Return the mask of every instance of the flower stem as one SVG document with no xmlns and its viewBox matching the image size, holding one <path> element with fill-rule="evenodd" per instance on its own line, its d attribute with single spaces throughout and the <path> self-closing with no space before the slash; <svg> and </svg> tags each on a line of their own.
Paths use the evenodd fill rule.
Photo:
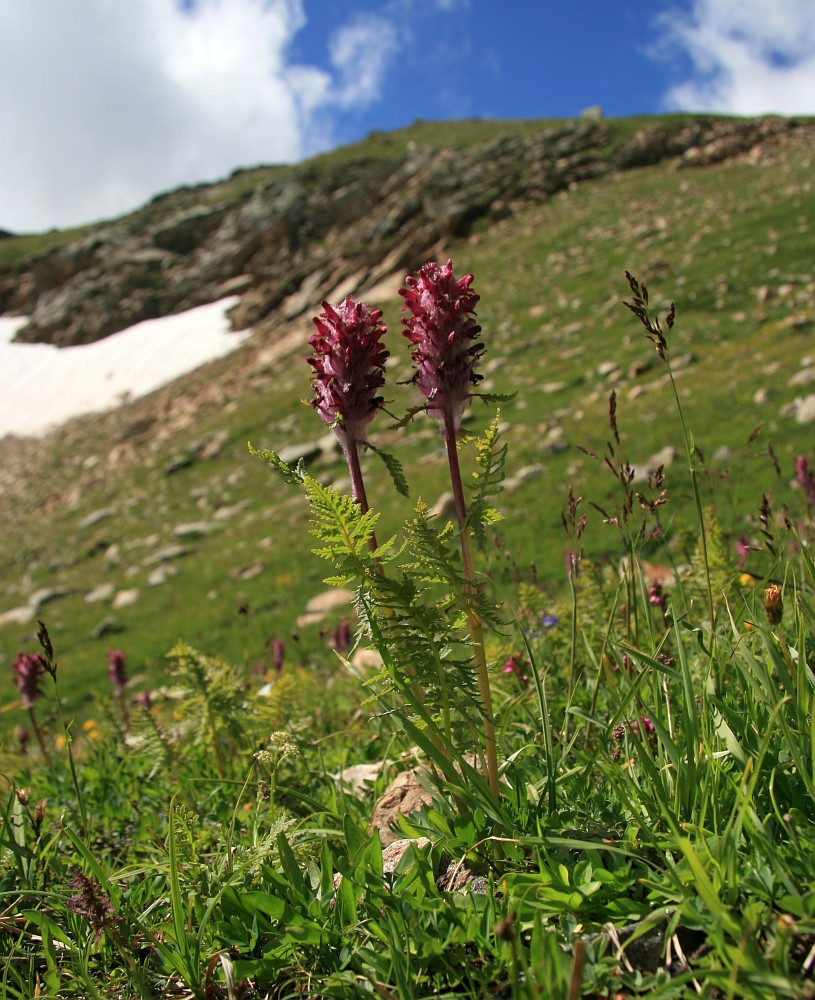
<svg viewBox="0 0 815 1000">
<path fill-rule="evenodd" d="M 29 705 L 28 710 L 29 716 L 34 733 L 46 763 L 50 763 L 50 754 L 45 743 L 42 731 L 37 721 L 33 705 Z"/>
<path fill-rule="evenodd" d="M 488 782 L 496 803 L 499 799 L 500 793 L 497 760 L 497 749 L 490 683 L 485 654 L 482 625 L 471 598 L 476 590 L 475 573 L 466 525 L 466 507 L 456 444 L 456 434 L 452 410 L 448 409 L 444 413 L 443 433 L 446 445 L 458 523 L 464 575 L 468 590 L 468 601 L 467 614 L 476 668 L 483 719 Z"/>
<path fill-rule="evenodd" d="M 343 447 L 351 479 L 353 498 L 364 514 L 368 513 L 369 509 L 361 467 L 357 442 L 353 437 L 343 441 Z M 378 547 L 375 534 L 373 532 L 369 540 L 369 545 L 372 551 L 376 551 Z"/>
</svg>

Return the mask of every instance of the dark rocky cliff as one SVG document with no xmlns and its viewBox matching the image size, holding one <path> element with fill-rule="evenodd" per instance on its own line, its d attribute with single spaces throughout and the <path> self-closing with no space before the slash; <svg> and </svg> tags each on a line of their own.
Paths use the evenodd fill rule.
<svg viewBox="0 0 815 1000">
<path fill-rule="evenodd" d="M 31 322 L 17 334 L 20 341 L 46 341 L 62 346 L 92 342 L 142 320 L 172 313 L 234 294 L 242 296 L 232 315 L 234 326 L 244 328 L 279 314 L 291 320 L 329 290 L 366 289 L 395 270 L 416 268 L 442 239 L 466 235 L 477 226 L 508 215 L 521 203 L 545 199 L 563 189 L 614 170 L 630 170 L 672 158 L 679 168 L 706 165 L 801 139 L 811 143 L 815 124 L 785 119 L 694 119 L 662 119 L 627 133 L 610 122 L 582 120 L 544 126 L 537 132 L 510 135 L 464 149 L 409 148 L 390 155 L 367 156 L 365 143 L 359 144 L 359 157 L 336 162 L 327 156 L 293 168 L 256 172 L 246 172 L 247 184 L 229 201 L 219 200 L 218 184 L 187 188 L 158 197 L 137 214 L 91 228 L 80 240 L 33 259 L 19 268 L 0 270 L 0 311 L 30 315 Z"/>
</svg>

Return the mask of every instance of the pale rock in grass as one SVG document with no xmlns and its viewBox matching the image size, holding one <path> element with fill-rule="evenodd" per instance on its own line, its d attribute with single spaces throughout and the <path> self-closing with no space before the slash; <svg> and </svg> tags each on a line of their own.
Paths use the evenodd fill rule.
<svg viewBox="0 0 815 1000">
<path fill-rule="evenodd" d="M 653 455 L 643 464 L 636 464 L 634 472 L 634 483 L 647 482 L 649 476 L 653 474 L 660 465 L 666 468 L 672 465 L 676 457 L 676 448 L 673 446 L 666 446 L 658 452 Z"/>
<path fill-rule="evenodd" d="M 354 592 L 344 588 L 334 588 L 317 595 L 309 600 L 306 606 L 306 611 L 309 613 L 320 614 L 324 615 L 333 610 L 345 607 L 354 601 Z"/>
<path fill-rule="evenodd" d="M 383 874 L 388 875 L 395 873 L 407 850 L 412 847 L 416 851 L 423 851 L 431 846 L 431 841 L 425 837 L 420 837 L 414 840 L 404 838 L 391 842 L 383 851 Z"/>
<path fill-rule="evenodd" d="M 107 507 L 96 510 L 85 517 L 79 522 L 78 527 L 83 530 L 91 527 L 102 521 L 110 518 L 116 515 L 118 511 L 116 507 Z"/>
<path fill-rule="evenodd" d="M 84 598 L 86 603 L 106 602 L 112 600 L 115 592 L 114 584 L 106 583 L 97 586 L 87 593 Z"/>
<path fill-rule="evenodd" d="M 430 516 L 436 518 L 440 521 L 452 520 L 456 518 L 455 498 L 451 492 L 447 491 L 441 494 L 431 508 L 429 512 Z"/>
<path fill-rule="evenodd" d="M 112 605 L 115 609 L 119 609 L 134 606 L 140 600 L 140 591 L 136 588 L 119 591 L 115 596 L 113 600 Z"/>
<path fill-rule="evenodd" d="M 505 480 L 504 485 L 505 490 L 512 491 L 516 489 L 524 483 L 530 480 L 543 476 L 546 472 L 546 467 L 541 464 L 532 464 L 521 467 L 513 475 Z"/>
<path fill-rule="evenodd" d="M 383 765 L 382 760 L 374 763 L 363 763 L 347 767 L 336 776 L 337 783 L 343 788 L 359 794 L 369 791 L 369 786 L 374 783 L 382 769 Z"/>
<path fill-rule="evenodd" d="M 189 446 L 189 450 L 198 456 L 202 460 L 210 460 L 219 456 L 228 442 L 229 436 L 228 432 L 224 430 L 219 430 L 206 435 Z"/>
<path fill-rule="evenodd" d="M 98 623 L 93 629 L 91 633 L 93 638 L 98 639 L 108 635 L 116 634 L 124 631 L 124 627 L 114 616 L 108 616 Z"/>
<path fill-rule="evenodd" d="M 188 546 L 177 544 L 171 544 L 161 548 L 144 558 L 143 565 L 147 566 L 169 561 L 185 556 L 192 551 Z"/>
<path fill-rule="evenodd" d="M 763 406 L 768 401 L 768 389 L 765 387 L 761 387 L 755 391 L 752 398 L 753 405 L 758 406 Z"/>
<path fill-rule="evenodd" d="M 248 565 L 232 571 L 231 575 L 236 579 L 245 580 L 249 580 L 259 576 L 262 572 L 264 567 L 262 561 L 256 561 Z"/>
<path fill-rule="evenodd" d="M 788 382 L 788 386 L 801 386 L 809 384 L 815 380 L 815 366 L 811 366 L 802 368 L 791 377 Z"/>
<path fill-rule="evenodd" d="M 171 577 L 177 574 L 178 570 L 174 564 L 169 563 L 161 565 L 152 571 L 148 576 L 147 581 L 149 586 L 154 587 L 162 585 Z"/>
<path fill-rule="evenodd" d="M 325 619 L 325 614 L 321 612 L 317 612 L 313 613 L 306 613 L 297 617 L 295 623 L 298 628 L 306 628 L 319 623 Z"/>
<path fill-rule="evenodd" d="M 800 424 L 809 423 L 815 420 L 815 394 L 810 394 L 803 399 L 798 406 L 796 414 L 796 421 Z"/>
<path fill-rule="evenodd" d="M 383 661 L 380 653 L 375 648 L 359 648 L 353 655 L 350 661 L 353 668 L 360 674 L 378 673 L 383 668 Z"/>
<path fill-rule="evenodd" d="M 173 537 L 177 539 L 202 537 L 208 534 L 213 530 L 213 526 L 207 522 L 202 521 L 178 524 L 173 530 Z"/>
<path fill-rule="evenodd" d="M 29 596 L 29 606 L 33 609 L 33 613 L 36 615 L 44 605 L 74 593 L 72 589 L 61 587 L 45 587 L 36 591 Z"/>
<path fill-rule="evenodd" d="M 332 431 L 320 438 L 299 444 L 290 445 L 280 450 L 278 454 L 281 460 L 288 465 L 296 465 L 301 459 L 306 463 L 321 457 L 329 456 L 339 452 L 340 448 L 339 443 Z"/>
<path fill-rule="evenodd" d="M 216 509 L 212 516 L 214 521 L 221 521 L 229 519 L 242 511 L 249 504 L 249 500 L 242 500 L 231 506 L 223 506 Z"/>
<path fill-rule="evenodd" d="M 34 609 L 29 605 L 10 609 L 4 612 L 0 613 L 0 627 L 11 625 L 23 625 L 27 624 L 33 620 L 35 613 Z"/>
<path fill-rule="evenodd" d="M 783 406 L 780 411 L 780 416 L 785 417 L 791 417 L 795 419 L 797 423 L 802 424 L 812 422 L 815 418 L 815 394 L 811 394 L 804 397 L 797 397 L 791 402 Z"/>
<path fill-rule="evenodd" d="M 394 778 L 376 804 L 369 829 L 370 833 L 378 829 L 383 848 L 400 839 L 399 835 L 392 829 L 397 823 L 399 815 L 408 815 L 432 803 L 432 797 L 419 779 L 420 769 L 410 769 L 399 774 Z"/>
</svg>

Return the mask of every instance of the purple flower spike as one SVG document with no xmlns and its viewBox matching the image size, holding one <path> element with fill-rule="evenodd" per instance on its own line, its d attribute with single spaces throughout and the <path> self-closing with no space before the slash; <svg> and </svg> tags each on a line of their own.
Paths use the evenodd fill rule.
<svg viewBox="0 0 815 1000">
<path fill-rule="evenodd" d="M 413 317 L 403 317 L 404 334 L 413 345 L 412 356 L 417 368 L 414 381 L 427 400 L 427 411 L 440 421 L 444 433 L 445 412 L 452 415 L 454 430 L 458 434 L 464 410 L 472 395 L 471 388 L 483 378 L 475 370 L 485 346 L 476 341 L 481 329 L 472 316 L 480 296 L 470 289 L 474 275 L 468 274 L 458 280 L 453 276 L 452 262 L 448 261 L 442 268 L 435 262 L 426 263 L 415 276 L 406 277 L 407 288 L 398 290 L 405 300 L 403 309 L 411 312 Z"/>
<path fill-rule="evenodd" d="M 117 650 L 112 650 L 107 653 L 108 665 L 108 672 L 109 678 L 117 696 L 121 697 L 124 692 L 127 679 L 126 674 L 126 657 L 123 651 Z"/>
<path fill-rule="evenodd" d="M 379 322 L 383 313 L 348 297 L 336 307 L 323 300 L 323 313 L 312 320 L 319 331 L 308 340 L 316 354 L 307 360 L 313 369 L 314 406 L 324 423 L 333 428 L 345 451 L 349 442 L 363 443 L 366 439 L 366 428 L 384 402 L 377 392 L 384 384 L 384 366 L 389 353 L 380 341 L 387 328 Z"/>
<path fill-rule="evenodd" d="M 70 888 L 75 890 L 75 894 L 67 900 L 67 909 L 74 914 L 86 917 L 90 922 L 93 932 L 93 942 L 97 944 L 104 931 L 118 932 L 117 925 L 122 922 L 122 918 L 116 915 L 109 896 L 97 881 L 84 875 L 80 870 L 68 884 Z"/>
<path fill-rule="evenodd" d="M 797 456 L 794 463 L 796 478 L 797 482 L 804 492 L 808 503 L 815 506 L 815 475 L 810 468 L 807 458 L 804 456 Z"/>
<path fill-rule="evenodd" d="M 40 684 L 45 671 L 39 654 L 30 654 L 20 652 L 13 665 L 13 669 L 16 676 L 16 684 L 21 697 L 23 707 L 27 709 L 31 708 L 42 694 Z"/>
<path fill-rule="evenodd" d="M 282 670 L 284 665 L 286 646 L 285 640 L 279 638 L 274 640 L 272 647 L 273 649 L 273 668 L 276 674 L 279 674 Z"/>
</svg>

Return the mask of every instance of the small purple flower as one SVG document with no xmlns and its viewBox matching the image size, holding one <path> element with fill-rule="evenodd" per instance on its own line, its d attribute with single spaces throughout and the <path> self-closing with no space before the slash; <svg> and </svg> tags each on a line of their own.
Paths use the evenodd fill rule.
<svg viewBox="0 0 815 1000">
<path fill-rule="evenodd" d="M 135 700 L 136 705 L 146 710 L 150 710 L 152 703 L 152 694 L 148 689 L 139 693 Z"/>
<path fill-rule="evenodd" d="M 285 640 L 279 638 L 274 640 L 272 645 L 273 659 L 273 668 L 276 674 L 281 673 L 284 663 L 286 645 Z"/>
<path fill-rule="evenodd" d="M 32 654 L 20 652 L 13 665 L 13 670 L 16 676 L 16 684 L 21 697 L 23 707 L 27 709 L 31 708 L 42 694 L 42 690 L 40 686 L 45 670 L 40 654 Z"/>
<path fill-rule="evenodd" d="M 341 621 L 334 630 L 332 636 L 332 647 L 339 652 L 349 649 L 352 643 L 352 637 L 351 626 L 348 621 Z"/>
<path fill-rule="evenodd" d="M 519 655 L 514 654 L 506 660 L 502 673 L 507 674 L 514 674 L 524 688 L 528 687 L 529 682 L 529 678 L 524 672 L 524 666 L 528 665 L 528 661 L 523 661 Z"/>
<path fill-rule="evenodd" d="M 664 610 L 667 603 L 667 596 L 663 593 L 661 584 L 659 582 L 655 582 L 650 585 L 648 592 L 648 598 L 649 602 L 652 606 L 660 608 Z"/>
<path fill-rule="evenodd" d="M 123 651 L 119 650 L 111 650 L 107 652 L 108 668 L 108 675 L 111 683 L 117 696 L 121 697 L 124 693 L 127 680 L 126 671 L 126 657 Z"/>
<path fill-rule="evenodd" d="M 642 716 L 641 718 L 643 735 L 646 737 L 650 737 L 655 731 L 655 727 L 653 722 L 648 716 Z M 630 728 L 638 733 L 640 724 L 638 720 L 635 720 L 630 723 Z"/>
<path fill-rule="evenodd" d="M 316 353 L 307 360 L 313 369 L 312 378 L 314 397 L 312 403 L 324 423 L 332 427 L 345 451 L 349 442 L 364 443 L 367 435 L 366 428 L 384 402 L 377 393 L 385 382 L 384 369 L 389 353 L 380 341 L 387 329 L 380 321 L 383 313 L 348 297 L 336 307 L 322 301 L 323 313 L 313 319 L 318 332 L 311 336 L 308 341 Z"/>
<path fill-rule="evenodd" d="M 741 534 L 737 540 L 736 545 L 736 551 L 738 559 L 737 565 L 739 569 L 742 568 L 749 557 L 749 554 L 752 549 L 749 538 L 746 534 Z"/>
<path fill-rule="evenodd" d="M 413 380 L 427 401 L 426 411 L 439 420 L 443 434 L 446 413 L 452 418 L 454 433 L 458 433 L 465 408 L 472 396 L 471 387 L 478 384 L 482 376 L 474 372 L 485 346 L 476 340 L 482 328 L 473 319 L 475 307 L 480 297 L 470 287 L 474 275 L 468 274 L 457 280 L 453 274 L 452 261 L 448 261 L 442 268 L 435 262 L 426 263 L 417 274 L 406 278 L 406 287 L 398 291 L 405 300 L 403 311 L 409 310 L 412 316 L 402 318 L 404 334 L 413 346 L 412 356 L 417 369 Z"/>
<path fill-rule="evenodd" d="M 72 889 L 76 890 L 76 894 L 69 898 L 66 905 L 69 911 L 80 916 L 84 916 L 90 921 L 94 934 L 94 943 L 98 942 L 104 930 L 115 930 L 117 923 L 121 922 L 122 918 L 116 915 L 111 903 L 109 895 L 103 891 L 101 885 L 94 879 L 90 879 L 79 870 L 76 875 L 68 884 Z"/>
<path fill-rule="evenodd" d="M 795 460 L 794 465 L 797 482 L 804 491 L 808 504 L 815 505 L 815 475 L 809 466 L 807 458 L 803 456 L 798 456 Z"/>
</svg>

